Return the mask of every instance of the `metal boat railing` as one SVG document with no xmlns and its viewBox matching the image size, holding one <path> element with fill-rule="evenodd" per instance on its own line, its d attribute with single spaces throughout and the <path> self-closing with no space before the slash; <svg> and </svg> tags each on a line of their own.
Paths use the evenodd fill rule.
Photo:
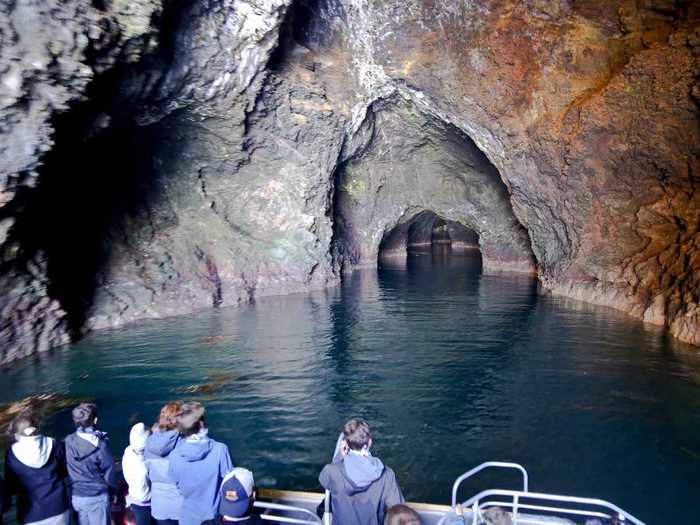
<svg viewBox="0 0 700 525">
<path fill-rule="evenodd" d="M 449 523 L 459 516 L 464 524 L 468 523 L 465 512 L 470 512 L 469 521 L 473 525 L 477 525 L 482 522 L 482 510 L 491 507 L 504 507 L 511 510 L 513 524 L 542 524 L 551 522 L 543 521 L 533 514 L 523 514 L 522 511 L 544 512 L 557 515 L 580 516 L 608 519 L 615 517 L 622 523 L 630 523 L 634 525 L 645 525 L 643 522 L 619 507 L 607 501 L 600 499 L 530 492 L 528 475 L 524 467 L 516 463 L 498 462 L 486 462 L 468 471 L 457 478 L 452 489 L 452 513 L 440 519 L 440 524 Z M 516 469 L 523 474 L 523 490 L 514 490 L 492 489 L 482 491 L 460 504 L 457 503 L 457 493 L 463 481 L 488 468 Z M 487 499 L 495 497 L 504 498 L 499 500 Z M 558 506 L 545 504 L 551 502 Z"/>
<path fill-rule="evenodd" d="M 610 502 L 600 499 L 541 493 L 506 490 L 492 489 L 483 491 L 464 502 L 461 506 L 472 511 L 472 525 L 477 525 L 483 509 L 495 506 L 511 508 L 513 525 L 525 523 L 546 523 L 531 515 L 520 516 L 522 510 L 530 510 L 562 515 L 593 517 L 608 519 L 616 517 L 623 523 L 631 523 L 635 525 L 645 525 L 642 521 Z M 541 502 L 556 502 L 561 506 L 543 505 L 538 505 L 530 503 L 524 503 L 523 500 L 529 501 L 534 500 Z M 582 509 L 581 506 L 594 507 L 607 510 L 608 513 L 595 510 Z M 494 497 L 503 497 L 508 499 L 498 501 L 482 500 Z"/>
<path fill-rule="evenodd" d="M 323 523 L 321 519 L 314 513 L 310 510 L 295 506 L 270 502 L 255 501 L 253 505 L 257 508 L 266 511 L 286 513 L 297 513 L 304 517 L 299 518 L 275 514 L 268 512 L 263 512 L 260 516 L 262 519 L 281 523 L 289 523 L 297 525 L 319 525 Z"/>
<path fill-rule="evenodd" d="M 523 477 L 523 491 L 528 492 L 529 481 L 526 469 L 522 466 L 516 463 L 491 461 L 483 463 L 459 476 L 454 482 L 452 490 L 452 507 L 454 508 L 457 504 L 457 494 L 459 487 L 463 481 L 488 468 L 514 469 L 520 471 Z"/>
</svg>

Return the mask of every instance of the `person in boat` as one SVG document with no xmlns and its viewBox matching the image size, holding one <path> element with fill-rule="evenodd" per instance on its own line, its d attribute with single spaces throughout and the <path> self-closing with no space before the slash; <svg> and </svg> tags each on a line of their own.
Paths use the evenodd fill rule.
<svg viewBox="0 0 700 525">
<path fill-rule="evenodd" d="M 128 492 L 126 496 L 126 504 L 133 514 L 137 525 L 151 525 L 151 491 L 147 468 L 144 455 L 147 440 L 151 432 L 141 423 L 136 423 L 130 431 L 130 444 L 124 451 L 122 458 L 122 469 L 125 480 L 128 485 Z"/>
<path fill-rule="evenodd" d="M 0 476 L 0 525 L 4 524 L 3 516 L 6 511 L 9 510 L 9 498 L 7 493 L 5 487 L 4 481 L 2 476 Z"/>
<path fill-rule="evenodd" d="M 219 506 L 219 523 L 224 524 L 232 522 L 242 525 L 257 525 L 261 522 L 258 514 L 254 513 L 254 509 L 253 505 L 256 497 L 256 493 L 253 473 L 247 469 L 236 467 L 229 472 L 223 479 L 219 497 L 220 501 Z"/>
<path fill-rule="evenodd" d="M 180 438 L 170 457 L 170 473 L 183 497 L 183 503 L 179 523 L 183 525 L 213 525 L 218 512 L 220 488 L 223 478 L 234 466 L 227 446 L 208 437 L 208 429 L 205 422 L 205 407 L 198 402 L 184 403 L 181 412 L 177 419 Z"/>
<path fill-rule="evenodd" d="M 72 505 L 77 514 L 78 525 L 111 525 L 111 498 L 118 490 L 117 476 L 114 459 L 107 445 L 107 435 L 96 428 L 98 420 L 97 407 L 92 403 L 82 403 L 73 409 L 72 418 L 77 430 L 65 438 L 67 467 L 72 489 Z"/>
<path fill-rule="evenodd" d="M 368 423 L 361 419 L 352 419 L 343 426 L 343 440 L 339 455 L 332 463 L 325 466 L 318 477 L 322 486 L 331 493 L 331 508 L 334 522 L 338 525 L 378 525 L 383 523 L 388 509 L 393 506 L 405 502 L 393 470 L 385 466 L 380 459 L 373 456 L 370 452 L 372 444 L 372 435 Z"/>
<path fill-rule="evenodd" d="M 168 403 L 162 407 L 157 423 L 153 426 L 153 433 L 147 438 L 144 456 L 151 485 L 151 515 L 158 525 L 178 525 L 183 499 L 176 485 L 175 480 L 169 475 L 170 456 L 179 441 L 179 433 L 177 429 L 177 418 L 182 410 L 183 402 L 177 401 Z"/>
<path fill-rule="evenodd" d="M 68 525 L 70 521 L 70 509 L 65 482 L 67 476 L 64 449 L 60 442 L 52 438 L 44 436 L 39 432 L 39 422 L 31 412 L 25 411 L 16 416 L 9 426 L 9 433 L 14 442 L 6 451 L 5 464 L 5 474 L 7 495 L 17 495 L 17 523 L 25 525 L 39 523 L 43 525 Z"/>
<path fill-rule="evenodd" d="M 384 520 L 384 525 L 421 525 L 421 520 L 419 514 L 405 504 L 399 504 L 391 506 L 387 513 Z"/>
</svg>

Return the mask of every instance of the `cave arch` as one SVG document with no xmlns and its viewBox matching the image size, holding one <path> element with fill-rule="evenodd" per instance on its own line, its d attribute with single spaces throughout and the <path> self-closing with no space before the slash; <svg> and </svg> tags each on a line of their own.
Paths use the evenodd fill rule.
<svg viewBox="0 0 700 525">
<path fill-rule="evenodd" d="M 479 237 L 475 231 L 461 223 L 443 218 L 431 210 L 426 210 L 416 214 L 407 221 L 397 225 L 385 234 L 380 242 L 378 255 L 380 259 L 390 257 L 404 257 L 412 253 L 423 252 L 438 248 L 444 251 L 473 251 L 480 254 Z"/>
<path fill-rule="evenodd" d="M 445 222 L 450 237 L 457 235 L 464 246 L 479 246 L 485 271 L 511 271 L 535 273 L 535 262 L 528 234 L 514 214 L 509 193 L 497 169 L 469 136 L 457 127 L 419 109 L 408 100 L 390 99 L 376 104 L 359 133 L 369 137 L 368 142 L 337 171 L 334 207 L 334 230 L 335 252 L 343 269 L 377 265 L 381 251 L 385 255 L 405 252 L 408 244 L 427 241 L 428 233 L 421 230 L 433 226 L 438 218 Z M 460 225 L 472 233 L 462 232 Z"/>
</svg>

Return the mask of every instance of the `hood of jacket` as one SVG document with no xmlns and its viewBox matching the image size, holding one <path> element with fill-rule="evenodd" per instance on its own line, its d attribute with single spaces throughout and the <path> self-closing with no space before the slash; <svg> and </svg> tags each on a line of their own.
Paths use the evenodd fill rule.
<svg viewBox="0 0 700 525">
<path fill-rule="evenodd" d="M 76 431 L 76 435 L 83 440 L 87 441 L 93 445 L 94 447 L 98 447 L 100 440 L 108 440 L 108 434 L 104 432 L 98 430 L 93 427 L 79 427 Z"/>
<path fill-rule="evenodd" d="M 12 451 L 15 456 L 20 462 L 29 467 L 36 468 L 42 468 L 48 461 L 54 445 L 54 439 L 41 435 L 33 435 L 31 436 L 21 436 L 12 446 Z"/>
<path fill-rule="evenodd" d="M 147 440 L 149 435 L 149 431 L 143 423 L 136 423 L 132 428 L 130 432 L 130 446 L 134 451 L 138 453 L 142 453 L 145 449 Z"/>
<path fill-rule="evenodd" d="M 209 454 L 213 447 L 213 442 L 205 434 L 196 434 L 185 439 L 180 440 L 176 449 L 174 452 L 189 462 L 199 461 L 206 457 Z"/>
<path fill-rule="evenodd" d="M 66 453 L 70 452 L 73 458 L 77 461 L 81 461 L 90 456 L 98 451 L 99 439 L 95 435 L 82 432 L 79 429 L 70 440 L 70 448 L 68 437 L 66 440 Z"/>
<path fill-rule="evenodd" d="M 343 468 L 345 475 L 353 484 L 358 489 L 363 490 L 380 478 L 384 470 L 384 465 L 380 459 L 369 455 L 361 455 L 350 451 L 343 459 Z"/>
<path fill-rule="evenodd" d="M 147 438 L 146 445 L 146 452 L 158 457 L 166 457 L 174 450 L 179 440 L 179 435 L 177 431 L 173 430 L 174 431 L 162 431 L 153 433 Z"/>
</svg>

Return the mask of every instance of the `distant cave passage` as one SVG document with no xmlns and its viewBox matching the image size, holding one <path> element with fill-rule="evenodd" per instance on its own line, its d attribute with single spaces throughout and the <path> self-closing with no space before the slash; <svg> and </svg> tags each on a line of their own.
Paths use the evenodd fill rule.
<svg viewBox="0 0 700 525">
<path fill-rule="evenodd" d="M 475 231 L 458 222 L 444 219 L 431 211 L 425 211 L 418 214 L 408 221 L 398 225 L 385 235 L 381 242 L 379 249 L 379 257 L 403 256 L 437 250 L 444 252 L 461 251 L 479 251 L 479 236 Z"/>
</svg>

